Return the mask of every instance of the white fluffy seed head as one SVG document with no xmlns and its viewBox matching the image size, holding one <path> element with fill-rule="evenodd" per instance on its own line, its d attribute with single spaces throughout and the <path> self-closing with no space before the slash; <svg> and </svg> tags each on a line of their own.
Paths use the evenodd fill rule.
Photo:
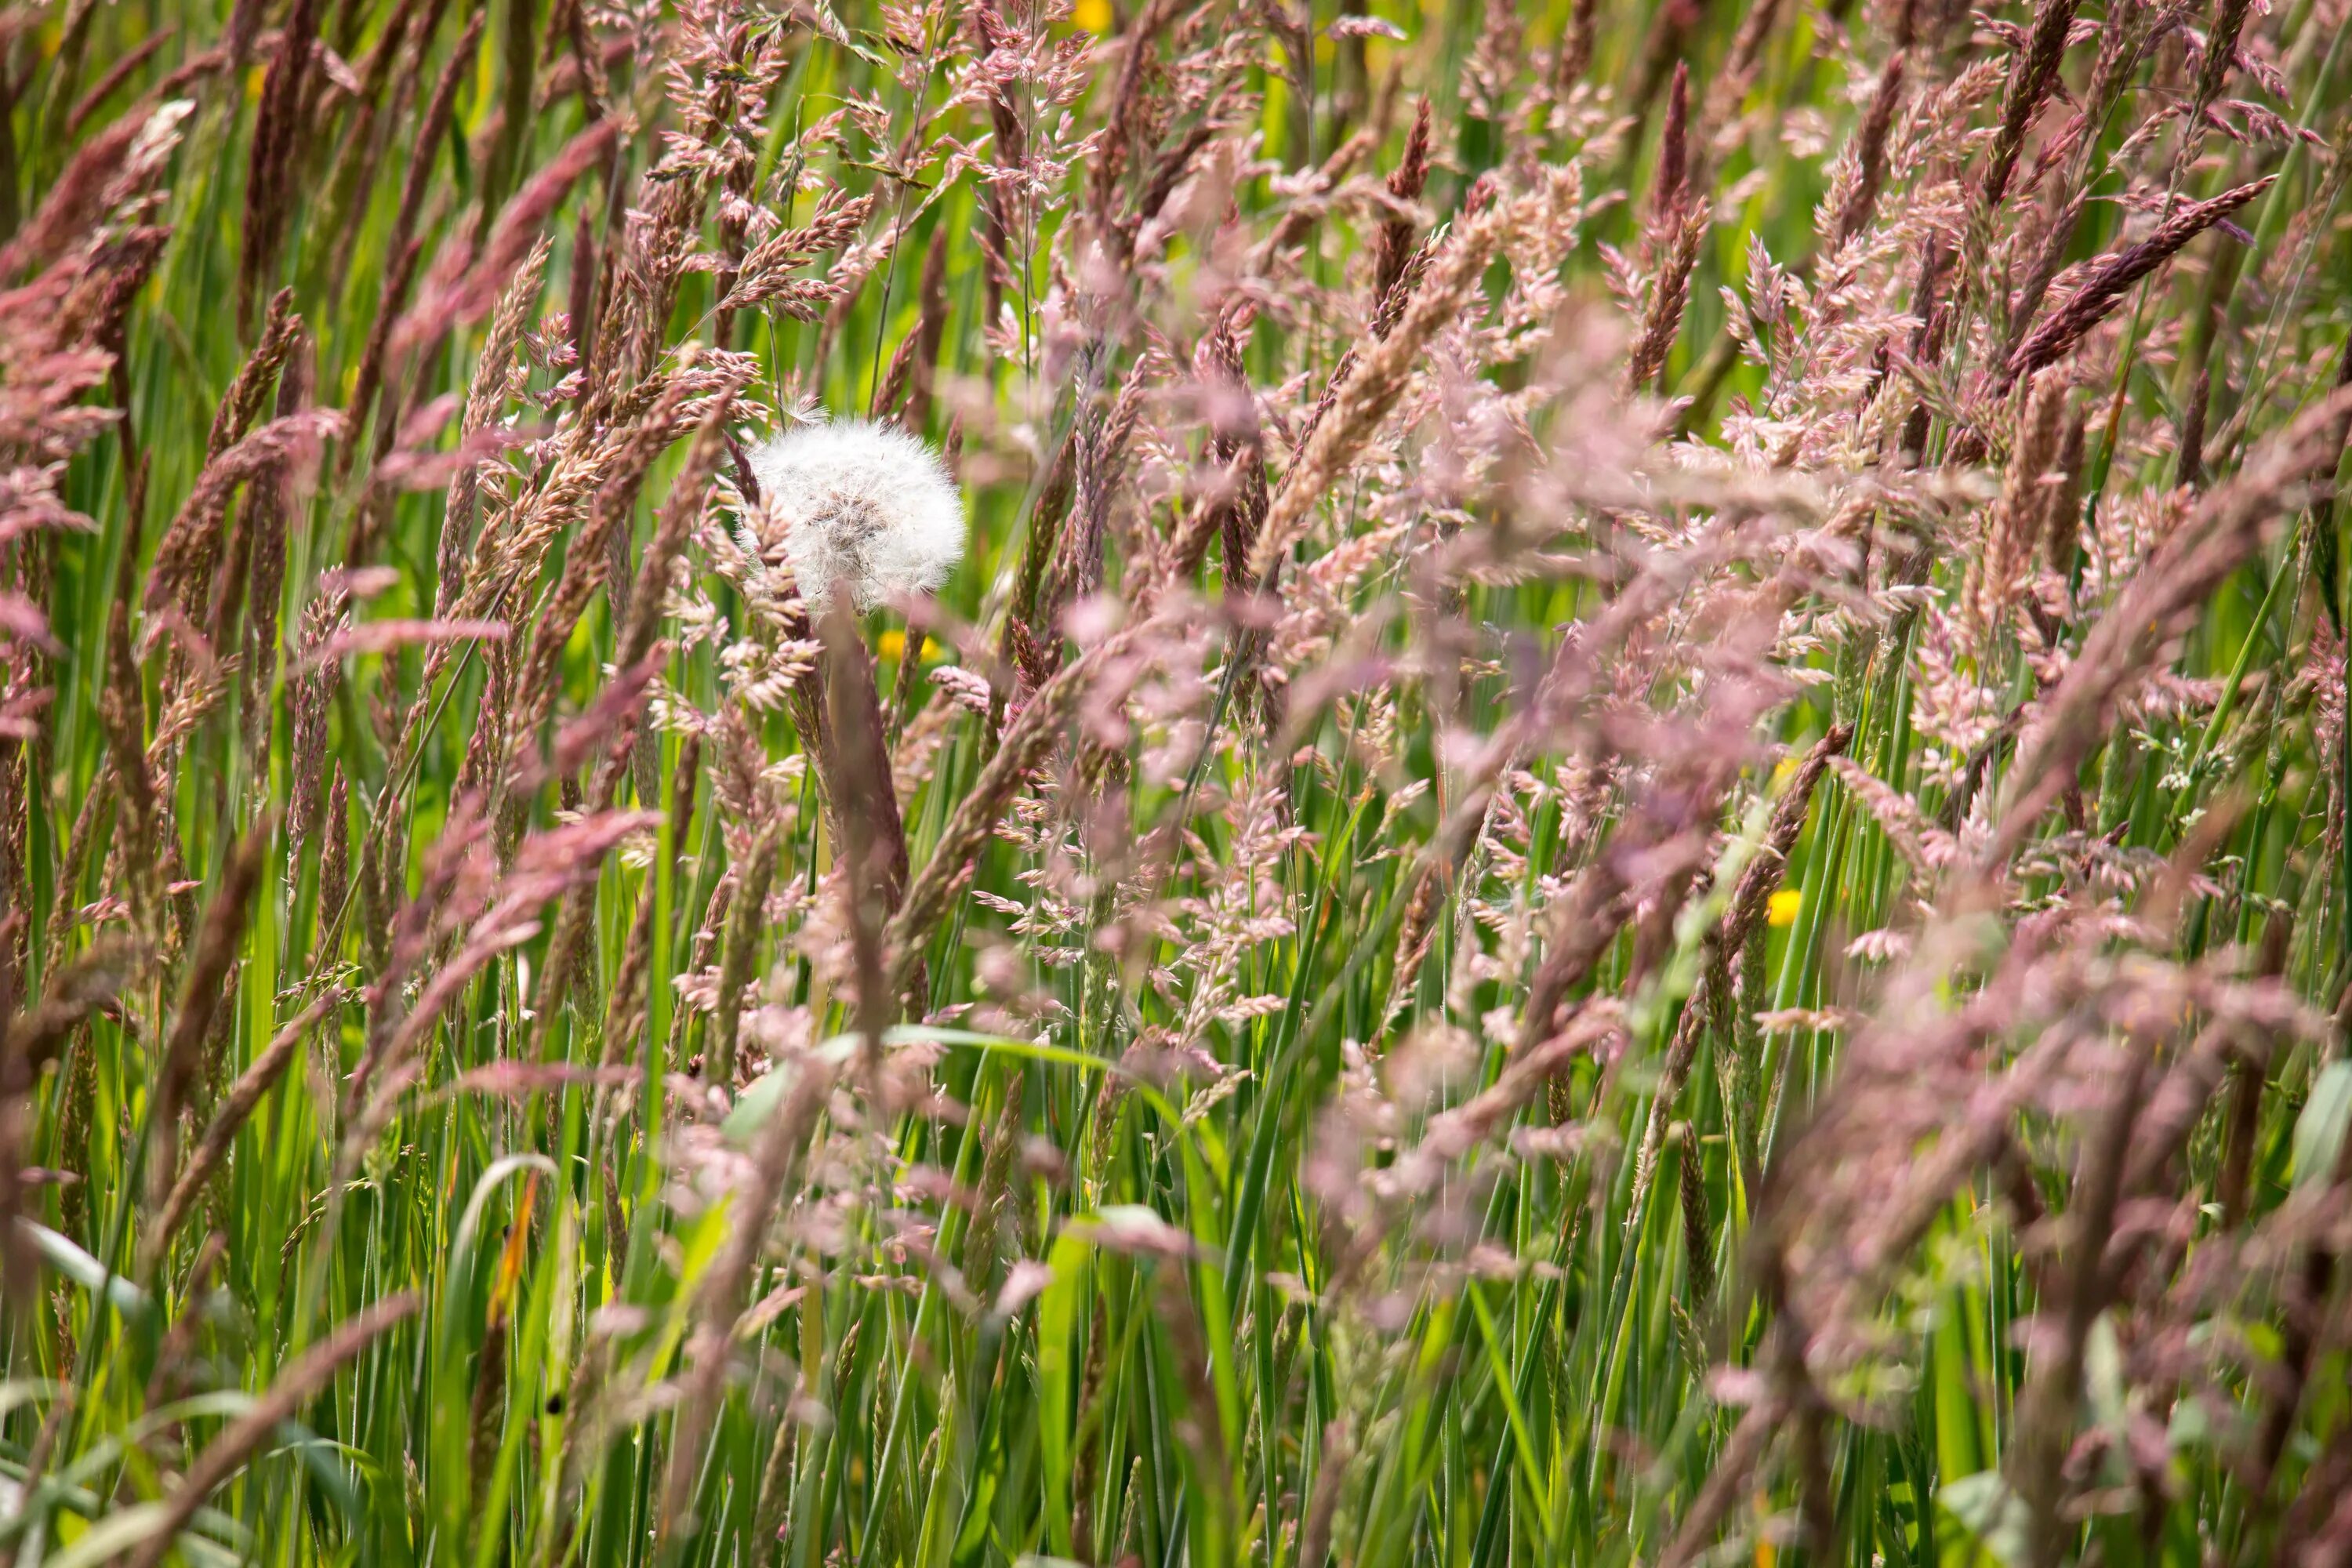
<svg viewBox="0 0 2352 1568">
<path fill-rule="evenodd" d="M 896 595 L 927 594 L 943 584 L 963 552 L 966 524 L 960 493 L 934 452 L 919 439 L 900 430 L 860 419 L 799 426 L 759 446 L 749 459 L 766 507 L 784 531 L 784 545 L 804 601 L 814 612 L 824 609 L 835 584 L 845 584 L 860 610 L 871 609 Z"/>
</svg>

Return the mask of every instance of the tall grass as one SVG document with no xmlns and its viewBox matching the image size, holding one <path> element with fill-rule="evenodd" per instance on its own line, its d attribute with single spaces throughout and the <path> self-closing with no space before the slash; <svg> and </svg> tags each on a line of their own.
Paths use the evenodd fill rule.
<svg viewBox="0 0 2352 1568">
<path fill-rule="evenodd" d="M 0 1563 L 35 1564 L 2337 1564 L 2352 1562 L 2352 1094 L 2344 517 L 2352 14 L 2340 0 L 1561 4 L 1080 1 L 56 1 L 0 21 Z"/>
</svg>

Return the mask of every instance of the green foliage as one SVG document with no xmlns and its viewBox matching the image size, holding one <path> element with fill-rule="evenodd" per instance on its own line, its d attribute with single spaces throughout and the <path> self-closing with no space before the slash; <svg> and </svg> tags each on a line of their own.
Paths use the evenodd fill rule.
<svg viewBox="0 0 2352 1568">
<path fill-rule="evenodd" d="M 156 5 L 0 9 L 0 1562 L 33 1564 L 2191 1564 L 2340 1560 L 2352 1536 L 2352 1402 L 2345 1397 L 2347 745 L 2334 376 L 2344 348 L 2345 9 L 2329 0 L 2176 17 L 2120 0 L 2068 46 L 2074 7 L 1547 5 L 799 6 L 362 0 Z M 898 419 L 957 466 L 970 537 L 938 595 L 812 622 L 748 476 L 763 433 L 819 411 Z M 2090 308 L 2099 281 L 2183 211 L 2269 178 Z M 2006 195 L 1983 196 L 2010 103 L 2024 116 Z M 2011 354 L 2083 316 L 2038 380 Z"/>
</svg>

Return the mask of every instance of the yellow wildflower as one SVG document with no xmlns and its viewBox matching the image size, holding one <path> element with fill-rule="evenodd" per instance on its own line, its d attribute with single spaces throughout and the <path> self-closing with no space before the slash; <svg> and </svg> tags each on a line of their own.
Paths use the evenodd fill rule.
<svg viewBox="0 0 2352 1568">
<path fill-rule="evenodd" d="M 907 635 L 901 630 L 893 628 L 883 632 L 877 640 L 877 655 L 881 661 L 890 662 L 901 660 L 906 653 Z M 922 640 L 916 656 L 919 661 L 928 662 L 936 658 L 940 651 L 937 640 L 927 636 Z"/>
</svg>

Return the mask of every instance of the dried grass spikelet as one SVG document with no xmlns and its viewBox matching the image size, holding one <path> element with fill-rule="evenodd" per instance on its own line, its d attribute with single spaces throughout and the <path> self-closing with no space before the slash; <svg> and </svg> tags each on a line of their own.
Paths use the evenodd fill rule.
<svg viewBox="0 0 2352 1568">
<path fill-rule="evenodd" d="M 2304 499 L 2323 462 L 2341 457 L 2340 420 L 2352 415 L 2352 389 L 2309 406 L 2290 426 L 2255 447 L 2231 482 L 2208 493 L 2187 521 L 2175 530 L 2119 593 L 2111 609 L 2093 625 L 2079 654 L 2021 734 L 2016 762 L 2003 783 L 2003 802 L 1983 865 L 2003 864 L 2105 734 L 2120 696 L 2145 679 L 2156 651 L 2181 634 L 2210 595 L 2260 543 L 2264 527 Z"/>
<path fill-rule="evenodd" d="M 2016 348 L 1995 377 L 1996 387 L 2004 389 L 2018 378 L 2062 359 L 2111 311 L 2133 284 L 2152 272 L 2200 234 L 2263 195 L 2275 183 L 2276 174 L 2267 174 L 2205 201 L 2179 204 L 2146 238 L 2103 256 L 2087 268 L 2072 296 Z"/>
<path fill-rule="evenodd" d="M 2051 283 L 2058 274 L 2092 193 L 2094 163 L 2101 154 L 2101 138 L 2081 133 L 2054 184 L 2059 205 L 2039 239 L 2039 251 L 2016 290 L 2011 307 L 2007 341 L 2013 349 L 2040 310 Z M 2080 125 L 2086 128 L 2108 121 L 2138 65 L 2158 7 L 2145 0 L 2125 0 L 2108 7 L 2103 20 L 2100 51 L 2087 88 L 2081 98 Z"/>
<path fill-rule="evenodd" d="M 2077 7 L 2077 0 L 2040 0 L 2024 47 L 2014 56 L 2003 99 L 2002 116 L 1978 194 L 1982 209 L 1988 212 L 2000 205 L 2007 192 L 2028 131 L 2056 83 Z"/>
<path fill-rule="evenodd" d="M 823 611 L 836 583 L 846 584 L 860 610 L 870 609 L 897 595 L 929 594 L 944 583 L 962 554 L 966 524 L 961 497 L 935 452 L 922 441 L 900 430 L 859 419 L 803 426 L 767 441 L 751 455 L 751 466 L 765 500 L 784 527 L 785 546 L 804 600 L 814 613 Z"/>
<path fill-rule="evenodd" d="M 2054 367 L 2036 374 L 2030 388 L 1983 553 L 1974 565 L 1965 604 L 1978 626 L 1988 629 L 1998 624 L 2019 597 L 2036 547 L 2042 537 L 2048 504 L 2045 479 L 2060 457 L 2065 422 L 2067 382 L 2063 371 Z"/>
<path fill-rule="evenodd" d="M 390 1328 L 414 1314 L 421 1302 L 418 1291 L 405 1290 L 376 1301 L 340 1323 L 281 1368 L 275 1381 L 214 1439 L 187 1468 L 179 1486 L 154 1504 L 157 1530 L 139 1541 L 129 1557 L 134 1568 L 157 1568 L 203 1504 L 285 1422 L 315 1399 L 340 1369 Z"/>
<path fill-rule="evenodd" d="M 299 121 L 321 7 L 312 0 L 298 0 L 289 9 L 276 54 L 265 76 L 250 153 L 236 306 L 240 326 L 251 321 L 253 303 L 275 265 L 285 237 L 294 196 Z"/>
<path fill-rule="evenodd" d="M 1899 48 L 1887 58 L 1850 153 L 1853 171 L 1853 183 L 1843 190 L 1829 229 L 1832 247 L 1843 247 L 1861 236 L 1871 225 L 1885 182 L 1888 142 L 1903 96 L 1908 65 L 1907 52 Z"/>
<path fill-rule="evenodd" d="M 1432 113 L 1428 97 L 1422 97 L 1402 160 L 1386 180 L 1386 191 L 1394 205 L 1381 226 L 1376 240 L 1372 297 L 1376 310 L 1402 279 L 1414 246 L 1417 226 L 1411 210 L 1424 192 L 1431 164 Z"/>
<path fill-rule="evenodd" d="M 2075 559 L 2084 514 L 2084 476 L 2086 455 L 2088 416 L 2079 406 L 2068 417 L 2056 465 L 2055 484 L 2049 490 L 2042 525 L 2046 567 L 2062 581 L 2068 579 Z"/>
<path fill-rule="evenodd" d="M 1259 584 L 1305 532 L 1314 510 L 1402 396 L 1423 346 L 1462 311 L 1486 266 L 1519 221 L 1517 203 L 1496 200 L 1475 211 L 1437 247 L 1397 326 L 1360 359 L 1344 364 L 1345 377 L 1335 372 L 1329 417 L 1318 417 L 1271 501 L 1247 563 L 1247 576 Z"/>
<path fill-rule="evenodd" d="M 1709 216 L 1704 203 L 1693 203 L 1681 209 L 1677 226 L 1664 235 L 1664 254 L 1651 291 L 1641 329 L 1628 360 L 1624 388 L 1628 395 L 1635 395 L 1662 374 L 1681 326 L 1698 254 L 1709 226 Z"/>
</svg>

